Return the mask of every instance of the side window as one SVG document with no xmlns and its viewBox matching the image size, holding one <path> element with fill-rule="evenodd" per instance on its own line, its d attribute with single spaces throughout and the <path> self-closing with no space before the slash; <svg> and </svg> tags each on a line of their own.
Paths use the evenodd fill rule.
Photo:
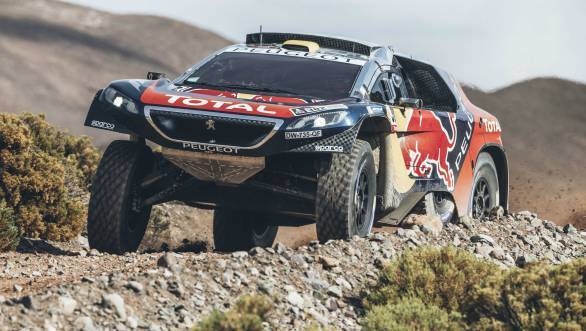
<svg viewBox="0 0 586 331">
<path fill-rule="evenodd" d="M 440 74 L 434 67 L 428 64 L 407 58 L 397 56 L 398 61 L 404 71 L 405 84 L 410 98 L 417 98 L 422 100 L 423 108 L 437 111 L 456 112 L 458 105 L 457 100 L 453 93 Z"/>
<path fill-rule="evenodd" d="M 393 89 L 391 87 L 392 83 L 390 81 L 389 77 L 390 77 L 388 72 L 383 72 L 385 73 L 380 74 L 372 88 L 370 94 L 370 99 L 375 102 L 382 103 L 391 103 L 394 101 L 395 97 Z"/>
<path fill-rule="evenodd" d="M 391 101 L 392 104 L 398 104 L 400 99 L 400 98 L 404 98 L 408 97 L 407 89 L 404 81 L 400 72 L 398 68 L 393 68 L 389 73 L 389 85 L 392 92 L 394 98 Z"/>
</svg>

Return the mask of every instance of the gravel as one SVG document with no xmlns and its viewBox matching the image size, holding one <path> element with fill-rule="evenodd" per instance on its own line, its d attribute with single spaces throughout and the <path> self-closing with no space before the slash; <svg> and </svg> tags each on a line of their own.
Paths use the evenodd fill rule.
<svg viewBox="0 0 586 331">
<path fill-rule="evenodd" d="M 507 215 L 497 209 L 490 218 L 482 221 L 463 218 L 456 224 L 448 224 L 439 228 L 436 221 L 431 225 L 419 219 L 408 228 L 391 229 L 375 233 L 368 238 L 332 241 L 322 244 L 314 241 L 294 249 L 278 242 L 271 248 L 255 248 L 247 252 L 221 254 L 210 252 L 192 253 L 135 253 L 118 256 L 89 251 L 86 257 L 78 252 L 88 251 L 84 238 L 78 238 L 69 246 L 57 247 L 56 243 L 42 242 L 57 249 L 33 253 L 0 253 L 0 330 L 27 329 L 59 330 L 64 329 L 87 330 L 163 330 L 188 329 L 215 309 L 226 310 L 243 294 L 266 294 L 274 300 L 275 308 L 269 315 L 269 323 L 275 329 L 303 329 L 313 323 L 344 330 L 360 329 L 361 308 L 358 304 L 359 293 L 377 280 L 379 270 L 385 263 L 401 254 L 403 250 L 420 246 L 456 246 L 504 268 L 519 266 L 539 260 L 557 264 L 586 255 L 586 233 L 569 226 L 560 227 L 529 212 Z"/>
</svg>

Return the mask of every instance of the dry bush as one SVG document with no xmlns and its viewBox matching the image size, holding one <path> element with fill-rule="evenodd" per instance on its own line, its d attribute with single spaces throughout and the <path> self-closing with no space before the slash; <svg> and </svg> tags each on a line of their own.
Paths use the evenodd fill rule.
<svg viewBox="0 0 586 331">
<path fill-rule="evenodd" d="M 384 305 L 388 303 L 396 303 L 405 297 L 418 298 L 423 304 L 430 304 L 451 311 L 459 311 L 469 295 L 473 293 L 476 286 L 490 275 L 497 274 L 501 272 L 495 265 L 480 260 L 465 251 L 448 247 L 440 249 L 429 248 L 406 251 L 398 260 L 386 266 L 381 275 L 378 283 L 366 297 L 366 305 Z"/>
<path fill-rule="evenodd" d="M 448 330 L 461 330 L 463 326 L 460 315 L 456 313 L 449 313 L 433 305 L 424 304 L 420 301 L 416 299 L 404 299 L 395 304 L 388 304 L 381 306 L 374 306 L 367 314 L 365 321 L 362 325 L 365 331 L 408 331 L 412 330 L 423 331 Z"/>
<path fill-rule="evenodd" d="M 472 330 L 586 330 L 586 259 L 580 259 L 561 265 L 531 264 L 522 269 L 516 268 L 504 271 L 495 265 L 478 259 L 468 252 L 451 248 L 434 249 L 425 248 L 406 252 L 402 257 L 385 267 L 377 285 L 365 297 L 365 306 L 368 312 L 363 323 L 369 329 L 396 330 L 418 329 L 422 330 L 462 328 Z"/>
<path fill-rule="evenodd" d="M 0 251 L 13 250 L 18 244 L 20 236 L 20 232 L 16 225 L 16 218 L 12 209 L 6 207 L 4 202 L 0 202 Z"/>
<path fill-rule="evenodd" d="M 499 321 L 511 329 L 538 330 L 586 330 L 586 259 L 580 259 L 557 266 L 553 266 L 540 263 L 530 265 L 522 269 L 514 269 L 504 275 L 496 276 L 491 276 L 480 290 L 476 291 L 467 310 L 471 319 Z"/>
<path fill-rule="evenodd" d="M 68 240 L 79 234 L 84 226 L 86 215 L 86 208 L 82 196 L 87 196 L 87 186 L 96 169 L 99 155 L 86 138 L 77 138 L 67 134 L 49 125 L 42 115 L 24 114 L 20 115 L 0 113 L 0 200 L 7 207 L 13 209 L 17 225 L 22 235 L 53 240 Z"/>
<path fill-rule="evenodd" d="M 215 310 L 206 318 L 199 323 L 194 329 L 194 331 L 264 331 L 262 323 L 266 321 L 267 315 L 273 307 L 272 302 L 264 296 L 256 296 L 244 296 L 239 299 L 235 306 L 226 312 L 222 312 Z"/>
<path fill-rule="evenodd" d="M 72 162 L 75 166 L 76 176 L 82 180 L 86 185 L 90 183 L 91 179 L 95 173 L 98 165 L 100 156 L 96 149 L 92 144 L 90 138 L 86 136 L 77 137 L 69 134 L 54 127 L 46 121 L 44 115 L 36 115 L 28 113 L 20 114 L 20 119 L 28 126 L 32 138 L 35 144 L 39 149 L 60 160 L 65 163 Z"/>
</svg>

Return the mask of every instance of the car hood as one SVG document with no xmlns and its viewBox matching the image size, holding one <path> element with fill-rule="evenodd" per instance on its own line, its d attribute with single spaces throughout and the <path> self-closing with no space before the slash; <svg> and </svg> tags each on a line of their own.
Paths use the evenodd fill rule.
<svg viewBox="0 0 586 331">
<path fill-rule="evenodd" d="M 323 107 L 327 110 L 335 108 L 336 103 L 341 107 L 345 107 L 341 100 L 328 102 L 321 102 L 323 100 L 309 100 L 294 97 L 262 95 L 207 89 L 195 88 L 191 86 L 184 86 L 176 85 L 167 80 L 159 80 L 146 87 L 140 97 L 140 101 L 146 105 L 175 107 L 193 109 L 260 116 L 282 118 L 290 118 L 299 114 L 298 108 L 312 108 L 314 113 Z"/>
</svg>

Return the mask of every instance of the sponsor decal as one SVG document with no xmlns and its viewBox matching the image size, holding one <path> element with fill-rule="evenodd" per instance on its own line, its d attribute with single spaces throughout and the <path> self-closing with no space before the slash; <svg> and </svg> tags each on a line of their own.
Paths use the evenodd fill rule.
<svg viewBox="0 0 586 331">
<path fill-rule="evenodd" d="M 346 105 L 342 104 L 333 104 L 329 105 L 320 105 L 314 106 L 298 107 L 290 109 L 294 116 L 300 116 L 315 113 L 327 111 L 332 110 L 344 110 L 349 108 Z"/>
<path fill-rule="evenodd" d="M 115 125 L 111 123 L 94 120 L 92 120 L 91 125 L 93 127 L 105 129 L 110 130 L 114 130 L 115 126 Z"/>
<path fill-rule="evenodd" d="M 407 131 L 418 132 L 440 132 L 444 137 L 432 141 L 416 140 L 413 148 L 407 149 L 408 165 L 408 171 L 411 176 L 423 178 L 439 177 L 450 191 L 454 190 L 456 176 L 459 171 L 465 155 L 468 150 L 473 128 L 473 115 L 464 109 L 465 120 L 457 123 L 455 113 L 448 113 L 447 116 L 439 116 L 430 111 L 426 114 L 415 116 L 410 118 Z"/>
<path fill-rule="evenodd" d="M 285 132 L 285 139 L 304 139 L 311 138 L 322 137 L 322 131 L 320 130 L 315 130 L 313 131 L 292 132 Z"/>
<path fill-rule="evenodd" d="M 455 159 L 455 165 L 458 172 L 462 163 L 462 160 L 468 150 L 472 134 L 474 118 L 472 113 L 469 112 L 464 109 L 464 113 L 466 116 L 466 124 L 465 129 L 460 146 L 458 153 Z"/>
<path fill-rule="evenodd" d="M 344 150 L 343 146 L 322 146 L 319 145 L 315 146 L 315 151 L 320 152 L 343 152 Z"/>
<path fill-rule="evenodd" d="M 153 83 L 141 96 L 141 102 L 148 105 L 154 105 L 169 106 L 202 110 L 218 111 L 259 116 L 285 118 L 290 118 L 294 116 L 290 111 L 291 107 L 277 103 L 265 104 L 260 103 L 256 99 L 249 101 L 234 99 L 237 98 L 237 94 L 232 92 L 223 91 L 199 90 L 186 90 L 179 87 L 180 92 L 176 92 L 165 87 L 158 89 Z M 176 86 L 170 86 L 170 88 L 177 88 Z"/>
<path fill-rule="evenodd" d="M 207 106 L 211 104 L 212 108 L 226 110 L 239 110 L 252 113 L 258 113 L 272 115 L 277 115 L 276 111 L 268 110 L 266 105 L 253 105 L 245 103 L 238 103 L 230 101 L 224 100 L 212 100 L 199 98 L 195 98 L 186 96 L 178 95 L 167 94 L 164 96 L 168 97 L 167 103 L 173 105 L 198 106 Z"/>
<path fill-rule="evenodd" d="M 318 52 L 312 53 L 299 51 L 289 50 L 278 48 L 265 48 L 243 47 L 237 47 L 224 51 L 226 52 L 245 53 L 269 54 L 274 55 L 289 56 L 306 58 L 324 60 L 328 61 L 339 62 L 363 66 L 367 61 L 358 59 L 345 57 L 339 55 L 327 54 Z"/>
<path fill-rule="evenodd" d="M 293 97 L 283 96 L 260 95 L 256 94 L 242 93 L 231 91 L 197 88 L 189 86 L 180 86 L 172 88 L 172 90 L 177 92 L 221 97 L 248 100 L 258 102 L 283 103 L 298 104 L 307 104 L 308 100 Z M 324 101 L 319 99 L 309 100 L 314 103 Z"/>
<path fill-rule="evenodd" d="M 494 119 L 489 119 L 483 118 L 482 117 L 481 122 L 485 129 L 485 132 L 489 133 L 500 132 L 501 132 L 501 128 L 499 123 L 498 121 Z"/>
<path fill-rule="evenodd" d="M 182 146 L 184 149 L 188 149 L 196 151 L 207 152 L 212 153 L 216 152 L 217 153 L 238 154 L 238 148 L 231 147 L 225 146 L 211 145 L 198 143 L 194 143 L 184 142 Z"/>
</svg>

